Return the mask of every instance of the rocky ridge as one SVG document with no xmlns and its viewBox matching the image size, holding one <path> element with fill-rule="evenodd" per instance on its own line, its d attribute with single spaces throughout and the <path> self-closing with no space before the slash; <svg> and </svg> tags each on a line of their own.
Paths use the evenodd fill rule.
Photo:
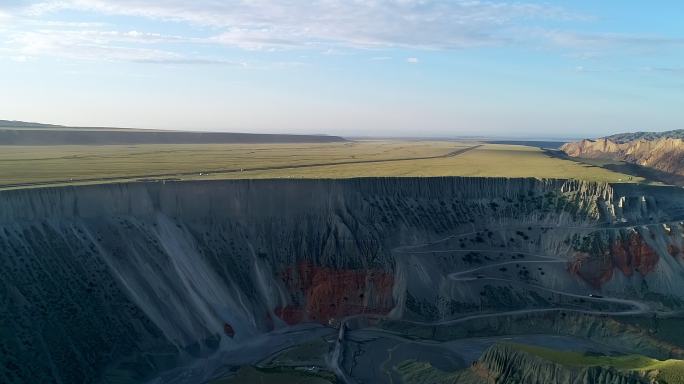
<svg viewBox="0 0 684 384">
<path fill-rule="evenodd" d="M 611 367 L 594 366 L 578 368 L 560 365 L 519 350 L 512 346 L 504 344 L 499 344 L 489 348 L 477 362 L 470 369 L 465 380 L 475 383 L 543 384 L 547 383 L 566 384 L 646 384 L 654 382 L 643 375 L 632 372 L 621 372 Z"/>
<path fill-rule="evenodd" d="M 593 140 L 583 140 L 579 142 L 569 143 L 562 146 L 561 150 L 569 156 L 574 157 L 594 159 L 608 159 L 624 161 L 653 169 L 674 176 L 684 176 L 684 140 L 680 137 L 659 137 L 650 139 L 650 135 L 629 140 L 625 140 L 618 137 L 610 137 Z"/>
</svg>

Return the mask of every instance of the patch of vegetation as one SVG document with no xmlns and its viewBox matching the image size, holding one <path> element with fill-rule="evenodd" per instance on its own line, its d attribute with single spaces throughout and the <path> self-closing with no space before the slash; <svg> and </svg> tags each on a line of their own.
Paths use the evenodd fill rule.
<svg viewBox="0 0 684 384">
<path fill-rule="evenodd" d="M 620 317 L 616 318 L 617 321 L 637 327 L 641 329 L 649 329 L 653 337 L 675 345 L 681 348 L 684 348 L 684 332 L 681 331 L 684 327 L 684 319 L 675 317 L 671 318 L 660 318 L 653 316 L 643 317 Z"/>
<path fill-rule="evenodd" d="M 481 256 L 480 253 L 471 251 L 462 256 L 462 261 L 469 264 L 477 263 L 478 264 L 482 264 Z"/>
<path fill-rule="evenodd" d="M 288 366 L 325 366 L 325 356 L 328 352 L 329 348 L 329 344 L 323 339 L 317 339 L 312 341 L 289 348 L 281 353 L 265 365 L 266 368 Z"/>
<path fill-rule="evenodd" d="M 451 315 L 471 311 L 478 309 L 478 306 L 470 303 L 459 302 L 443 296 L 438 296 L 434 304 L 424 299 L 417 298 L 409 293 L 407 293 L 406 302 L 406 309 L 420 318 L 429 321 L 439 320 L 444 315 L 450 316 Z"/>
<path fill-rule="evenodd" d="M 397 365 L 396 370 L 400 373 L 403 383 L 414 383 L 419 384 L 423 383 L 428 384 L 448 384 L 457 383 L 460 375 L 457 373 L 444 372 L 434 367 L 429 363 L 412 360 L 408 360 Z"/>
<path fill-rule="evenodd" d="M 250 366 L 245 366 L 240 368 L 234 376 L 209 382 L 212 384 L 236 384 L 249 383 L 272 384 L 332 384 L 337 383 L 336 377 L 333 373 L 326 371 L 319 371 L 307 370 L 303 368 L 280 367 L 276 368 L 258 368 Z"/>
<path fill-rule="evenodd" d="M 576 251 L 582 252 L 594 255 L 602 255 L 608 253 L 608 246 L 610 242 L 608 236 L 607 232 L 598 231 L 585 235 L 573 234 L 573 235 L 569 242 Z"/>
<path fill-rule="evenodd" d="M 406 307 L 409 311 L 414 313 L 428 320 L 436 320 L 439 316 L 439 311 L 437 307 L 433 304 L 421 299 L 416 298 L 409 293 L 407 293 L 406 302 Z"/>
</svg>

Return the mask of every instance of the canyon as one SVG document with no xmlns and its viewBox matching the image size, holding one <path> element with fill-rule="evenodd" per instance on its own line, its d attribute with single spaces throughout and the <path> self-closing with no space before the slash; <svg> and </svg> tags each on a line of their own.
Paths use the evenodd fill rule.
<svg viewBox="0 0 684 384">
<path fill-rule="evenodd" d="M 363 178 L 342 180 L 310 179 L 139 182 L 0 191 L 0 296 L 4 310 L 0 312 L 0 381 L 8 383 L 35 382 L 169 383 L 230 382 L 250 365 L 270 373 L 275 369 L 325 382 L 416 382 L 448 371 L 472 382 L 511 382 L 510 377 L 542 382 L 552 376 L 562 383 L 641 383 L 647 375 L 599 367 L 569 370 L 506 346 L 507 340 L 594 353 L 637 353 L 660 360 L 684 358 L 684 343 L 667 332 L 662 324 L 679 324 L 684 303 L 684 192 L 678 187 L 595 183 L 567 180 L 441 177 L 435 178 Z"/>
</svg>

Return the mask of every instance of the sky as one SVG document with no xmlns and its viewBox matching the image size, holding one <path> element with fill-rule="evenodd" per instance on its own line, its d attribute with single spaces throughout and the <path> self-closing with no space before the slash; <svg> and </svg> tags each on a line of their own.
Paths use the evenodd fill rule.
<svg viewBox="0 0 684 384">
<path fill-rule="evenodd" d="M 534 0 L 323 0 L 315 1 L 279 0 L 0 0 L 0 119 L 31 121 L 71 125 L 278 133 L 320 133 L 350 136 L 376 136 L 445 137 L 480 136 L 541 139 L 595 137 L 620 132 L 684 129 L 684 3 L 680 0 L 627 1 L 623 0 L 538 1 Z"/>
</svg>

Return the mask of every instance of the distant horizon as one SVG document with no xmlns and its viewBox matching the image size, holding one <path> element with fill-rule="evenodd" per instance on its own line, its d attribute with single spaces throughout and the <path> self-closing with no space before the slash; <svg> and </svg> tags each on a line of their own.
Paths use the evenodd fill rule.
<svg viewBox="0 0 684 384">
<path fill-rule="evenodd" d="M 236 0 L 231 2 L 167 0 L 10 0 L 0 3 L 0 70 L 4 92 L 0 93 L 0 115 L 17 120 L 49 121 L 71 126 L 143 127 L 147 129 L 223 131 L 253 133 L 277 132 L 295 134 L 318 132 L 339 136 L 448 137 L 478 136 L 527 138 L 598 137 L 630 131 L 665 131 L 683 128 L 684 110 L 680 107 L 684 93 L 684 27 L 680 20 L 684 3 L 672 0 L 656 2 L 529 0 L 417 0 L 358 2 L 335 0 L 310 3 Z"/>
<path fill-rule="evenodd" d="M 490 141 L 538 141 L 563 142 L 587 139 L 578 137 L 538 137 L 516 136 L 494 136 L 472 135 L 438 136 L 397 136 L 349 135 L 349 136 L 318 132 L 313 132 L 293 133 L 273 131 L 257 132 L 247 132 L 235 130 L 208 130 L 196 129 L 197 130 L 132 127 L 81 125 L 77 126 L 53 123 L 47 123 L 36 121 L 29 121 L 5 119 L 0 119 L 0 123 L 3 122 L 37 125 L 34 127 L 27 127 L 36 129 L 54 127 L 72 128 L 81 129 L 127 129 L 141 131 L 187 132 L 206 133 L 233 133 L 256 134 L 281 135 L 301 135 L 324 136 L 337 136 L 352 140 L 390 140 L 394 139 L 409 140 L 441 140 Z M 13 127 L 0 125 L 0 129 Z"/>
</svg>

